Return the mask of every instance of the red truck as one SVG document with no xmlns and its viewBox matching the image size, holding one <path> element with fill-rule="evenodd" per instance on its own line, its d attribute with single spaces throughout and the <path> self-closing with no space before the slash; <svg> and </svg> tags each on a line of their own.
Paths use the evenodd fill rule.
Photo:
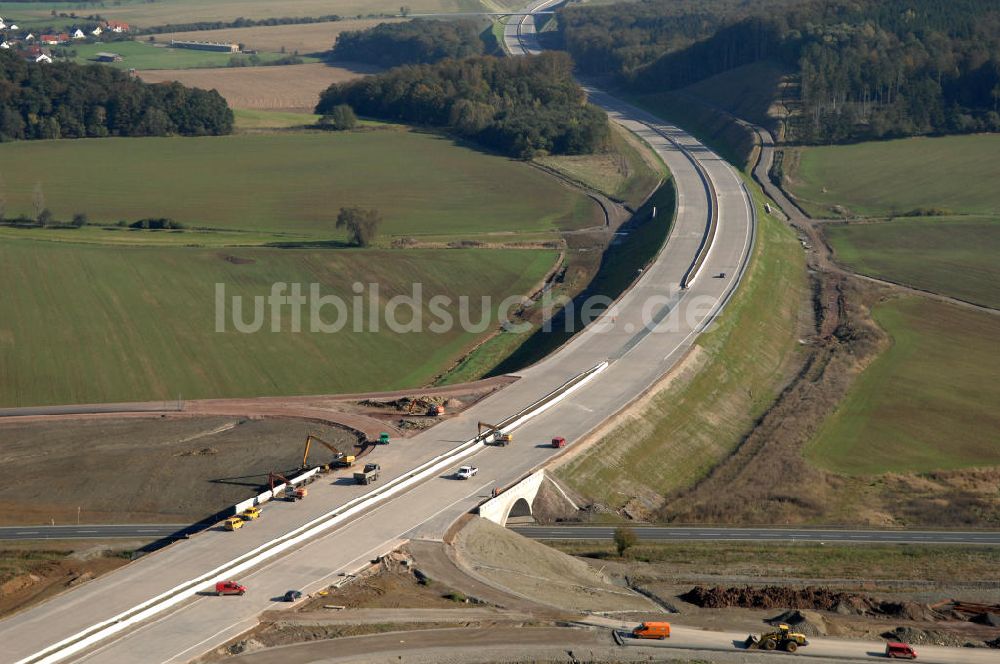
<svg viewBox="0 0 1000 664">
<path fill-rule="evenodd" d="M 244 595 L 247 590 L 245 586 L 239 584 L 230 580 L 217 582 L 215 586 L 215 593 L 217 596 L 226 595 Z"/>
</svg>

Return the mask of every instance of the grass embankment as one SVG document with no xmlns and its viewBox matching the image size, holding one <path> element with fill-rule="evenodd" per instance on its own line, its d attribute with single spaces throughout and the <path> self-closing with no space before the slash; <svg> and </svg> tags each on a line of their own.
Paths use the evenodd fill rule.
<svg viewBox="0 0 1000 664">
<path fill-rule="evenodd" d="M 889 280 L 986 306 L 1000 309 L 1000 263 L 996 260 L 1000 252 L 1000 217 L 965 216 L 930 219 L 920 218 L 897 218 L 892 221 L 826 226 L 825 232 L 839 262 L 860 273 Z"/>
<path fill-rule="evenodd" d="M 546 156 L 535 160 L 541 165 L 556 171 L 573 180 L 634 208 L 638 207 L 667 175 L 666 168 L 656 155 L 626 130 L 612 123 L 611 144 L 608 151 L 594 155 L 572 156 Z"/>
<path fill-rule="evenodd" d="M 169 47 L 163 44 L 154 44 L 136 41 L 119 41 L 111 43 L 75 43 L 68 47 L 76 51 L 75 62 L 82 64 L 91 64 L 96 62 L 97 53 L 106 52 L 115 53 L 122 56 L 122 61 L 105 64 L 120 69 L 139 69 L 146 70 L 226 67 L 234 59 L 250 64 L 250 55 Z M 280 54 L 263 52 L 256 55 L 260 62 L 269 62 L 284 57 Z M 303 57 L 303 63 L 318 62 L 317 58 Z"/>
<path fill-rule="evenodd" d="M 1000 347 L 1000 325 L 995 317 L 920 298 L 902 298 L 883 303 L 872 309 L 875 320 L 892 338 L 893 344 L 865 370 L 806 452 L 808 460 L 824 468 L 851 475 L 940 470 L 1000 464 L 1000 450 L 996 436 L 1000 421 L 995 405 L 1000 403 L 1000 385 L 996 380 L 1000 367 L 996 349 Z"/>
<path fill-rule="evenodd" d="M 394 389 L 425 384 L 443 367 L 453 363 L 478 335 L 458 328 L 431 334 L 426 326 L 436 320 L 427 306 L 430 296 L 470 297 L 470 320 L 479 321 L 481 296 L 492 296 L 494 309 L 505 296 L 528 292 L 553 264 L 556 252 L 533 250 L 408 250 L 326 251 L 259 249 L 120 248 L 21 241 L 0 246 L 0 281 L 15 285 L 0 302 L 0 406 L 236 396 L 324 393 Z M 267 297 L 274 282 L 321 285 L 322 295 L 336 294 L 350 303 L 352 282 L 379 284 L 383 304 L 395 294 L 409 294 L 414 281 L 423 284 L 423 333 L 393 333 L 382 326 L 378 332 L 352 333 L 350 323 L 339 333 L 310 332 L 309 308 L 304 308 L 301 333 L 292 333 L 289 309 L 285 306 L 281 333 L 271 333 L 269 313 L 262 331 L 245 335 L 234 330 L 231 299 L 226 333 L 216 333 L 215 283 L 226 283 L 228 296 L 243 295 L 243 321 L 253 321 L 253 296 Z M 322 313 L 327 324 L 336 320 L 336 312 L 330 307 Z M 470 279 L 474 274 L 488 274 L 490 278 Z M 409 321 L 406 308 L 398 318 Z"/>
<path fill-rule="evenodd" d="M 760 577 L 771 578 L 778 574 L 783 577 L 818 580 L 851 578 L 931 581 L 947 583 L 962 582 L 981 582 L 985 571 L 1000 565 L 1000 548 L 973 546 L 874 545 L 856 546 L 816 544 L 641 543 L 627 551 L 625 559 L 645 562 L 667 567 L 678 576 L 686 574 Z M 548 545 L 571 555 L 618 560 L 614 545 L 604 542 L 582 542 L 548 541 Z"/>
<path fill-rule="evenodd" d="M 946 210 L 956 214 L 973 214 L 1000 215 L 1000 189 L 996 186 L 1000 176 L 1000 133 L 930 138 L 913 138 L 882 142 L 869 142 L 850 145 L 801 148 L 797 154 L 798 164 L 785 174 L 786 184 L 814 217 L 830 216 L 833 208 L 839 206 L 851 213 L 866 216 L 887 216 L 893 213 L 902 214 L 915 209 Z"/>
<path fill-rule="evenodd" d="M 804 257 L 792 231 L 761 211 L 758 240 L 751 266 L 741 287 L 714 328 L 697 339 L 691 371 L 681 369 L 678 375 L 588 449 L 570 459 L 555 472 L 572 487 L 606 506 L 618 508 L 636 496 L 649 506 L 655 506 L 666 493 L 688 486 L 702 477 L 736 446 L 758 416 L 774 401 L 797 357 L 797 319 L 806 289 Z"/>
<path fill-rule="evenodd" d="M 629 98 L 633 103 L 689 132 L 725 159 L 743 169 L 748 167 L 754 154 L 755 140 L 751 131 L 732 121 L 729 115 L 706 104 L 699 102 L 695 97 L 679 92 L 667 92 Z"/>
<path fill-rule="evenodd" d="M 344 239 L 344 234 L 334 228 L 339 208 L 347 204 L 378 208 L 385 218 L 381 230 L 385 243 L 398 236 L 442 235 L 469 237 L 498 232 L 553 231 L 589 225 L 594 221 L 592 206 L 579 204 L 586 197 L 544 177 L 523 163 L 458 147 L 448 138 L 398 129 L 341 133 L 307 132 L 196 138 L 141 138 L 74 141 L 26 141 L 0 145 L 0 158 L 19 167 L 4 170 L 8 219 L 19 214 L 32 215 L 33 196 L 37 186 L 57 219 L 69 220 L 75 212 L 87 212 L 92 222 L 113 223 L 151 217 L 168 217 L 193 228 L 275 234 L 276 241 L 285 233 L 325 240 Z"/>
<path fill-rule="evenodd" d="M 563 293 L 574 300 L 569 315 L 574 316 L 574 322 L 567 324 L 565 317 L 568 311 L 564 308 L 553 316 L 549 332 L 541 328 L 540 312 L 535 311 L 535 326 L 532 331 L 520 334 L 506 333 L 492 339 L 474 354 L 467 358 L 446 377 L 444 383 L 460 382 L 487 369 L 490 376 L 514 372 L 539 361 L 565 343 L 588 322 L 583 320 L 584 303 L 589 297 L 601 295 L 615 300 L 634 280 L 638 271 L 655 258 L 667 237 L 673 222 L 672 214 L 676 194 L 672 180 L 667 180 L 636 213 L 629 227 L 623 226 L 620 232 L 628 232 L 623 240 L 601 255 L 590 282 L 577 284 L 572 276 L 568 276 L 558 290 L 552 293 L 553 299 Z M 576 245 L 571 237 L 568 252 L 587 250 L 582 256 L 594 255 L 599 247 Z M 653 220 L 650 209 L 655 206 L 662 212 Z"/>
</svg>

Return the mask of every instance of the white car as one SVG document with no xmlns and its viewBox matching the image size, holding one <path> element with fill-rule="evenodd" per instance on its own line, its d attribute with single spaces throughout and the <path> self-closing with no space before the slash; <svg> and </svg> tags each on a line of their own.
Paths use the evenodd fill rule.
<svg viewBox="0 0 1000 664">
<path fill-rule="evenodd" d="M 465 480 L 474 477 L 478 472 L 478 468 L 471 466 L 461 466 L 455 474 L 455 478 Z"/>
</svg>

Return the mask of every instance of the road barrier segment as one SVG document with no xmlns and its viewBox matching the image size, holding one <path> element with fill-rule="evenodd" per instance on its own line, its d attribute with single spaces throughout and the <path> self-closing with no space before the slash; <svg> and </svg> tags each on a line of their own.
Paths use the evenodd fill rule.
<svg viewBox="0 0 1000 664">
<path fill-rule="evenodd" d="M 198 594 L 201 590 L 246 571 L 262 563 L 427 479 L 456 462 L 481 450 L 491 432 L 487 432 L 433 458 L 382 486 L 296 528 L 291 531 L 197 577 L 176 586 L 123 612 L 83 630 L 19 661 L 14 664 L 51 664 L 59 662 L 180 603 Z M 510 431 L 552 407 L 591 381 L 609 366 L 605 361 L 577 375 L 525 408 L 502 421 L 499 427 L 499 431 Z"/>
</svg>

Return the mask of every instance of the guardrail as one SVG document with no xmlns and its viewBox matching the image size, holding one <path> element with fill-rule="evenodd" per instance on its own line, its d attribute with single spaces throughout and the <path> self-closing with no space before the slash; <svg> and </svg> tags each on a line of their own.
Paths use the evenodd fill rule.
<svg viewBox="0 0 1000 664">
<path fill-rule="evenodd" d="M 332 511 L 318 517 L 287 533 L 209 571 L 164 592 L 129 609 L 16 662 L 15 664 L 48 664 L 61 661 L 196 595 L 199 590 L 232 577 L 276 556 L 363 511 L 423 481 L 432 475 L 483 448 L 488 433 L 476 437 L 422 464 L 408 473 L 395 478 L 380 488 L 350 501 Z M 609 362 L 605 361 L 571 379 L 517 413 L 503 420 L 498 428 L 502 431 L 512 430 L 555 405 L 586 384 L 607 368 Z"/>
</svg>

